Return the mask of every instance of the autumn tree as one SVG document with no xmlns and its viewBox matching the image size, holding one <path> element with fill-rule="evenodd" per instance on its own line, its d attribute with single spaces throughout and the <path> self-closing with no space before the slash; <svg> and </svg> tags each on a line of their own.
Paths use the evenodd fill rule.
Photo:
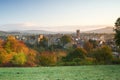
<svg viewBox="0 0 120 80">
<path fill-rule="evenodd" d="M 0 48 L 4 47 L 3 46 L 4 41 L 0 39 Z"/>
<path fill-rule="evenodd" d="M 29 51 L 26 57 L 27 59 L 26 63 L 28 67 L 29 66 L 36 66 L 37 60 L 37 56 L 38 52 L 34 50 L 30 49 L 29 50 Z"/>
<path fill-rule="evenodd" d="M 0 65 L 4 66 L 5 65 L 6 65 L 10 63 L 12 59 L 14 54 L 15 54 L 15 52 L 7 53 L 7 52 L 4 48 L 0 48 Z M 9 66 L 10 65 L 8 65 L 8 66 Z"/>
<path fill-rule="evenodd" d="M 15 38 L 14 36 L 8 36 L 7 40 L 3 42 L 1 40 L 0 43 L 0 64 L 4 66 L 4 65 L 8 64 L 13 65 L 11 64 L 18 66 L 22 66 L 20 65 L 25 66 L 23 65 L 35 66 L 36 62 L 35 64 L 36 58 L 36 56 L 37 52 L 33 50 L 28 48 L 23 42 L 16 39 Z"/>
<path fill-rule="evenodd" d="M 8 62 L 8 60 L 6 58 L 7 52 L 2 48 L 0 48 L 0 64 L 2 64 Z"/>
<path fill-rule="evenodd" d="M 16 53 L 20 52 L 23 52 L 28 53 L 28 49 L 29 50 L 27 46 L 21 41 L 17 40 L 12 36 L 8 36 L 7 40 L 5 42 L 4 47 L 8 53 L 11 52 L 18 52 Z"/>
</svg>

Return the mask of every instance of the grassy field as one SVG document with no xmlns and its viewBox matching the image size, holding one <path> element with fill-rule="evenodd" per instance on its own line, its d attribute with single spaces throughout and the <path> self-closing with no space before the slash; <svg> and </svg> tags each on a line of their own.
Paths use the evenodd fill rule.
<svg viewBox="0 0 120 80">
<path fill-rule="evenodd" d="M 93 66 L 75 66 L 71 67 L 73 66 L 59 67 L 40 67 L 24 68 L 0 68 L 0 80 L 120 80 L 120 65 L 104 65 L 98 66 L 100 65 L 97 65 Z"/>
</svg>

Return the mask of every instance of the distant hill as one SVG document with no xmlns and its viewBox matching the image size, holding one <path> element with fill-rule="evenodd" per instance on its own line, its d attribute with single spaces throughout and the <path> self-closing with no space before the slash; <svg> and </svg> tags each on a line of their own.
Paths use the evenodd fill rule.
<svg viewBox="0 0 120 80">
<path fill-rule="evenodd" d="M 35 34 L 59 34 L 57 33 L 64 34 L 69 34 L 73 32 L 62 31 L 64 32 L 60 31 L 62 32 L 55 32 L 43 30 L 15 30 L 17 31 L 14 30 L 12 31 L 0 31 L 0 34 L 3 35 L 9 34 L 14 35 L 18 35 L 22 34 L 22 35 Z"/>
<path fill-rule="evenodd" d="M 18 32 L 23 33 L 36 34 L 55 34 L 55 32 L 48 31 L 42 30 L 25 30 L 24 31 L 20 31 Z"/>
<path fill-rule="evenodd" d="M 0 31 L 0 35 L 9 35 L 10 34 L 11 35 L 20 34 L 20 32 L 15 31 L 17 32 L 13 31 L 15 32 L 9 31 Z"/>
<path fill-rule="evenodd" d="M 114 27 L 104 27 L 106 28 L 102 28 L 94 30 L 87 31 L 84 33 L 114 33 L 113 28 Z"/>
<path fill-rule="evenodd" d="M 42 30 L 23 30 L 25 31 L 20 31 L 18 32 L 22 33 L 26 34 L 24 33 L 33 34 L 59 34 L 57 33 L 64 34 L 69 34 L 74 32 L 65 31 L 57 32 Z"/>
<path fill-rule="evenodd" d="M 68 34 L 75 33 L 77 29 L 80 29 L 81 32 L 92 33 L 114 33 L 113 30 L 113 28 L 111 27 L 106 27 L 106 25 L 95 25 L 81 26 L 77 25 L 67 26 L 59 26 L 53 27 L 55 26 L 50 27 L 38 26 L 31 26 L 27 24 L 23 23 L 19 24 L 8 24 L 2 25 L 0 26 L 0 30 L 3 30 L 1 31 L 0 32 L 0 34 L 58 34 L 56 33 L 64 34 Z M 85 30 L 89 30 L 90 29 L 94 29 L 96 30 L 85 31 Z M 105 27 L 107 28 L 102 28 Z M 95 28 L 100 28 L 98 29 Z"/>
<path fill-rule="evenodd" d="M 0 31 L 0 34 L 6 34 L 8 33 L 4 31 Z"/>
</svg>

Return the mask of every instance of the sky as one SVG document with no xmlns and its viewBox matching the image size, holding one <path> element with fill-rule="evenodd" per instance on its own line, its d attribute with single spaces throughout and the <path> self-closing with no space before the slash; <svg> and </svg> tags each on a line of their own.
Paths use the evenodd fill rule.
<svg viewBox="0 0 120 80">
<path fill-rule="evenodd" d="M 72 31 L 78 29 L 88 30 L 96 28 L 98 28 L 102 27 L 102 25 L 107 26 L 114 26 L 114 24 L 117 18 L 120 17 L 120 0 L 0 0 L 0 30 L 14 30 L 35 29 L 41 29 L 59 31 Z M 98 27 L 97 26 L 97 25 L 101 25 Z"/>
</svg>

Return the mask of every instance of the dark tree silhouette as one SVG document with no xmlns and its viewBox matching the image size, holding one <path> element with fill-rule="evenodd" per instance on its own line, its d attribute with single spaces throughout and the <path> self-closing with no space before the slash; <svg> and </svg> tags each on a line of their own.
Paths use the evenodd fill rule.
<svg viewBox="0 0 120 80">
<path fill-rule="evenodd" d="M 115 32 L 115 41 L 118 46 L 120 46 L 120 17 L 116 20 L 115 25 L 115 30 L 114 28 Z"/>
</svg>

